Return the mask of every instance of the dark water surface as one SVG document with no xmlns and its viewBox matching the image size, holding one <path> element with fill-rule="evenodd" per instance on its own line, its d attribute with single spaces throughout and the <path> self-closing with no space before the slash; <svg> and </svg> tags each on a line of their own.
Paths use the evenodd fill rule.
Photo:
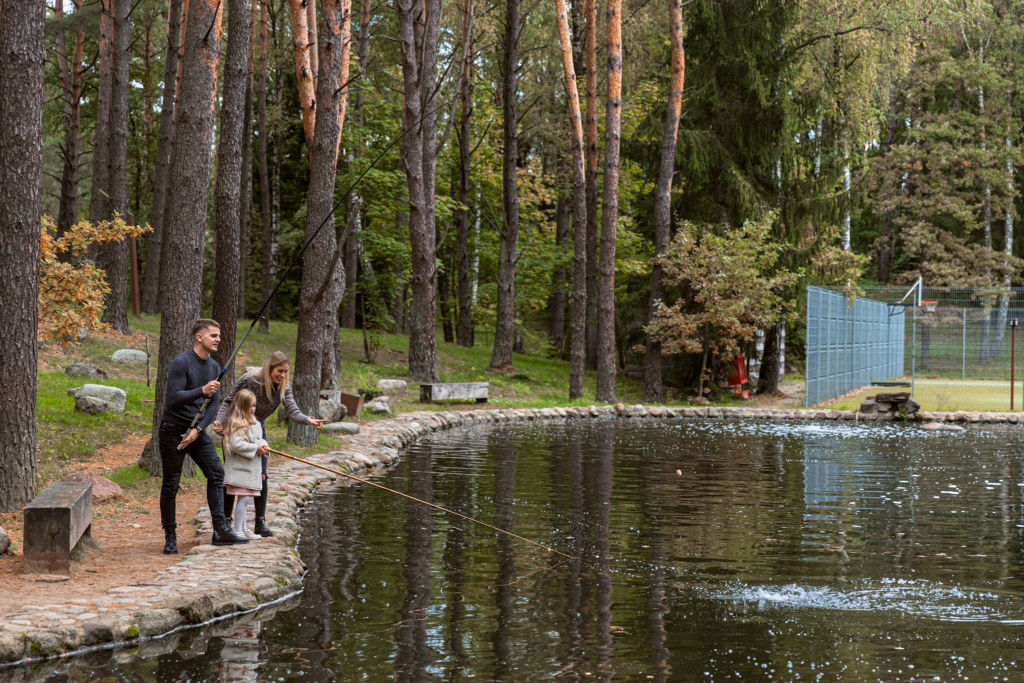
<svg viewBox="0 0 1024 683">
<path fill-rule="evenodd" d="M 80 663 L 69 673 L 50 673 L 50 680 L 268 681 L 548 681 L 554 678 L 582 681 L 1024 681 L 1024 571 L 1024 480 L 1019 472 L 1021 449 L 1016 429 L 933 434 L 896 425 L 590 420 L 560 423 L 472 427 L 429 436 L 380 482 L 579 557 L 569 562 L 493 531 L 371 488 L 332 486 L 321 491 L 304 514 L 300 552 L 309 569 L 303 594 L 270 613 L 214 625 L 138 653 Z"/>
</svg>

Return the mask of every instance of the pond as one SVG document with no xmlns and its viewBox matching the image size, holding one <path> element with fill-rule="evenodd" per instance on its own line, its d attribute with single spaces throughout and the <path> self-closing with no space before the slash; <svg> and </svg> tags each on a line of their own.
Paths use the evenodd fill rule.
<svg viewBox="0 0 1024 683">
<path fill-rule="evenodd" d="M 270 610 L 150 643 L 137 653 L 96 653 L 65 673 L 37 669 L 35 678 L 54 680 L 425 681 L 644 681 L 1019 681 L 1024 664 L 1024 581 L 1021 558 L 1024 535 L 1024 481 L 1019 472 L 1020 441 L 1015 428 L 937 434 L 899 425 L 611 419 L 464 428 L 435 434 L 411 448 L 380 483 L 482 520 L 572 555 L 571 561 L 478 525 L 366 486 L 334 486 L 321 489 L 303 516 L 300 552 L 309 569 L 302 594 Z"/>
</svg>

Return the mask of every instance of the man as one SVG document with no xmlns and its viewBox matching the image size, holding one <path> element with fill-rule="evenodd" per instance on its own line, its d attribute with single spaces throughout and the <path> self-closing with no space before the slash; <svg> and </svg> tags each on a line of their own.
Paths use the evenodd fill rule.
<svg viewBox="0 0 1024 683">
<path fill-rule="evenodd" d="M 214 527 L 212 544 L 218 546 L 248 543 L 248 539 L 235 535 L 226 522 L 223 509 L 223 470 L 214 445 L 205 432 L 206 427 L 214 420 L 219 402 L 220 368 L 210 355 L 220 344 L 220 326 L 215 320 L 199 319 L 192 327 L 193 349 L 180 354 L 173 359 L 169 367 L 162 420 L 159 430 L 159 444 L 163 474 L 163 481 L 160 496 L 161 521 L 165 532 L 164 554 L 176 554 L 176 498 L 185 457 L 189 455 L 203 473 L 207 481 L 207 499 Z M 211 398 L 195 427 L 189 427 L 193 419 L 200 410 L 206 397 Z"/>
</svg>

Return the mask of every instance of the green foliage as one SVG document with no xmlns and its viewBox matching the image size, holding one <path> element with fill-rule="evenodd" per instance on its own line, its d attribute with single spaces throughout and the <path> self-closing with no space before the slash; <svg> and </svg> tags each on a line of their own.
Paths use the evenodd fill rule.
<svg viewBox="0 0 1024 683">
<path fill-rule="evenodd" d="M 647 330 L 653 337 L 661 342 L 663 353 L 670 355 L 682 353 L 703 353 L 717 360 L 726 358 L 738 352 L 742 344 L 752 339 L 756 332 L 792 317 L 794 306 L 782 300 L 781 292 L 795 281 L 795 274 L 773 272 L 778 253 L 770 239 L 771 226 L 776 216 L 769 214 L 759 221 L 747 221 L 740 229 L 683 223 L 662 262 L 668 284 L 685 286 L 691 294 L 669 306 L 660 304 Z"/>
</svg>

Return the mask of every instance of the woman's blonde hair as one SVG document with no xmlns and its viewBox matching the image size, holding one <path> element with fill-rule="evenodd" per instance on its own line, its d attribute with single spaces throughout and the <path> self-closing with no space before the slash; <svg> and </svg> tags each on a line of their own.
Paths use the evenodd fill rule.
<svg viewBox="0 0 1024 683">
<path fill-rule="evenodd" d="M 256 422 L 252 414 L 252 409 L 256 404 L 256 397 L 250 390 L 242 389 L 234 394 L 223 432 L 223 438 L 226 442 L 233 433 L 239 430 L 247 430 Z"/>
<path fill-rule="evenodd" d="M 270 400 L 274 400 L 275 389 L 274 382 L 270 379 L 272 371 L 277 367 L 290 363 L 287 357 L 282 351 L 274 351 L 266 360 L 262 368 L 254 373 L 254 377 L 257 383 L 262 387 L 266 397 Z M 288 384 L 289 374 L 287 370 L 282 381 L 276 388 L 276 392 L 279 396 Z"/>
</svg>

